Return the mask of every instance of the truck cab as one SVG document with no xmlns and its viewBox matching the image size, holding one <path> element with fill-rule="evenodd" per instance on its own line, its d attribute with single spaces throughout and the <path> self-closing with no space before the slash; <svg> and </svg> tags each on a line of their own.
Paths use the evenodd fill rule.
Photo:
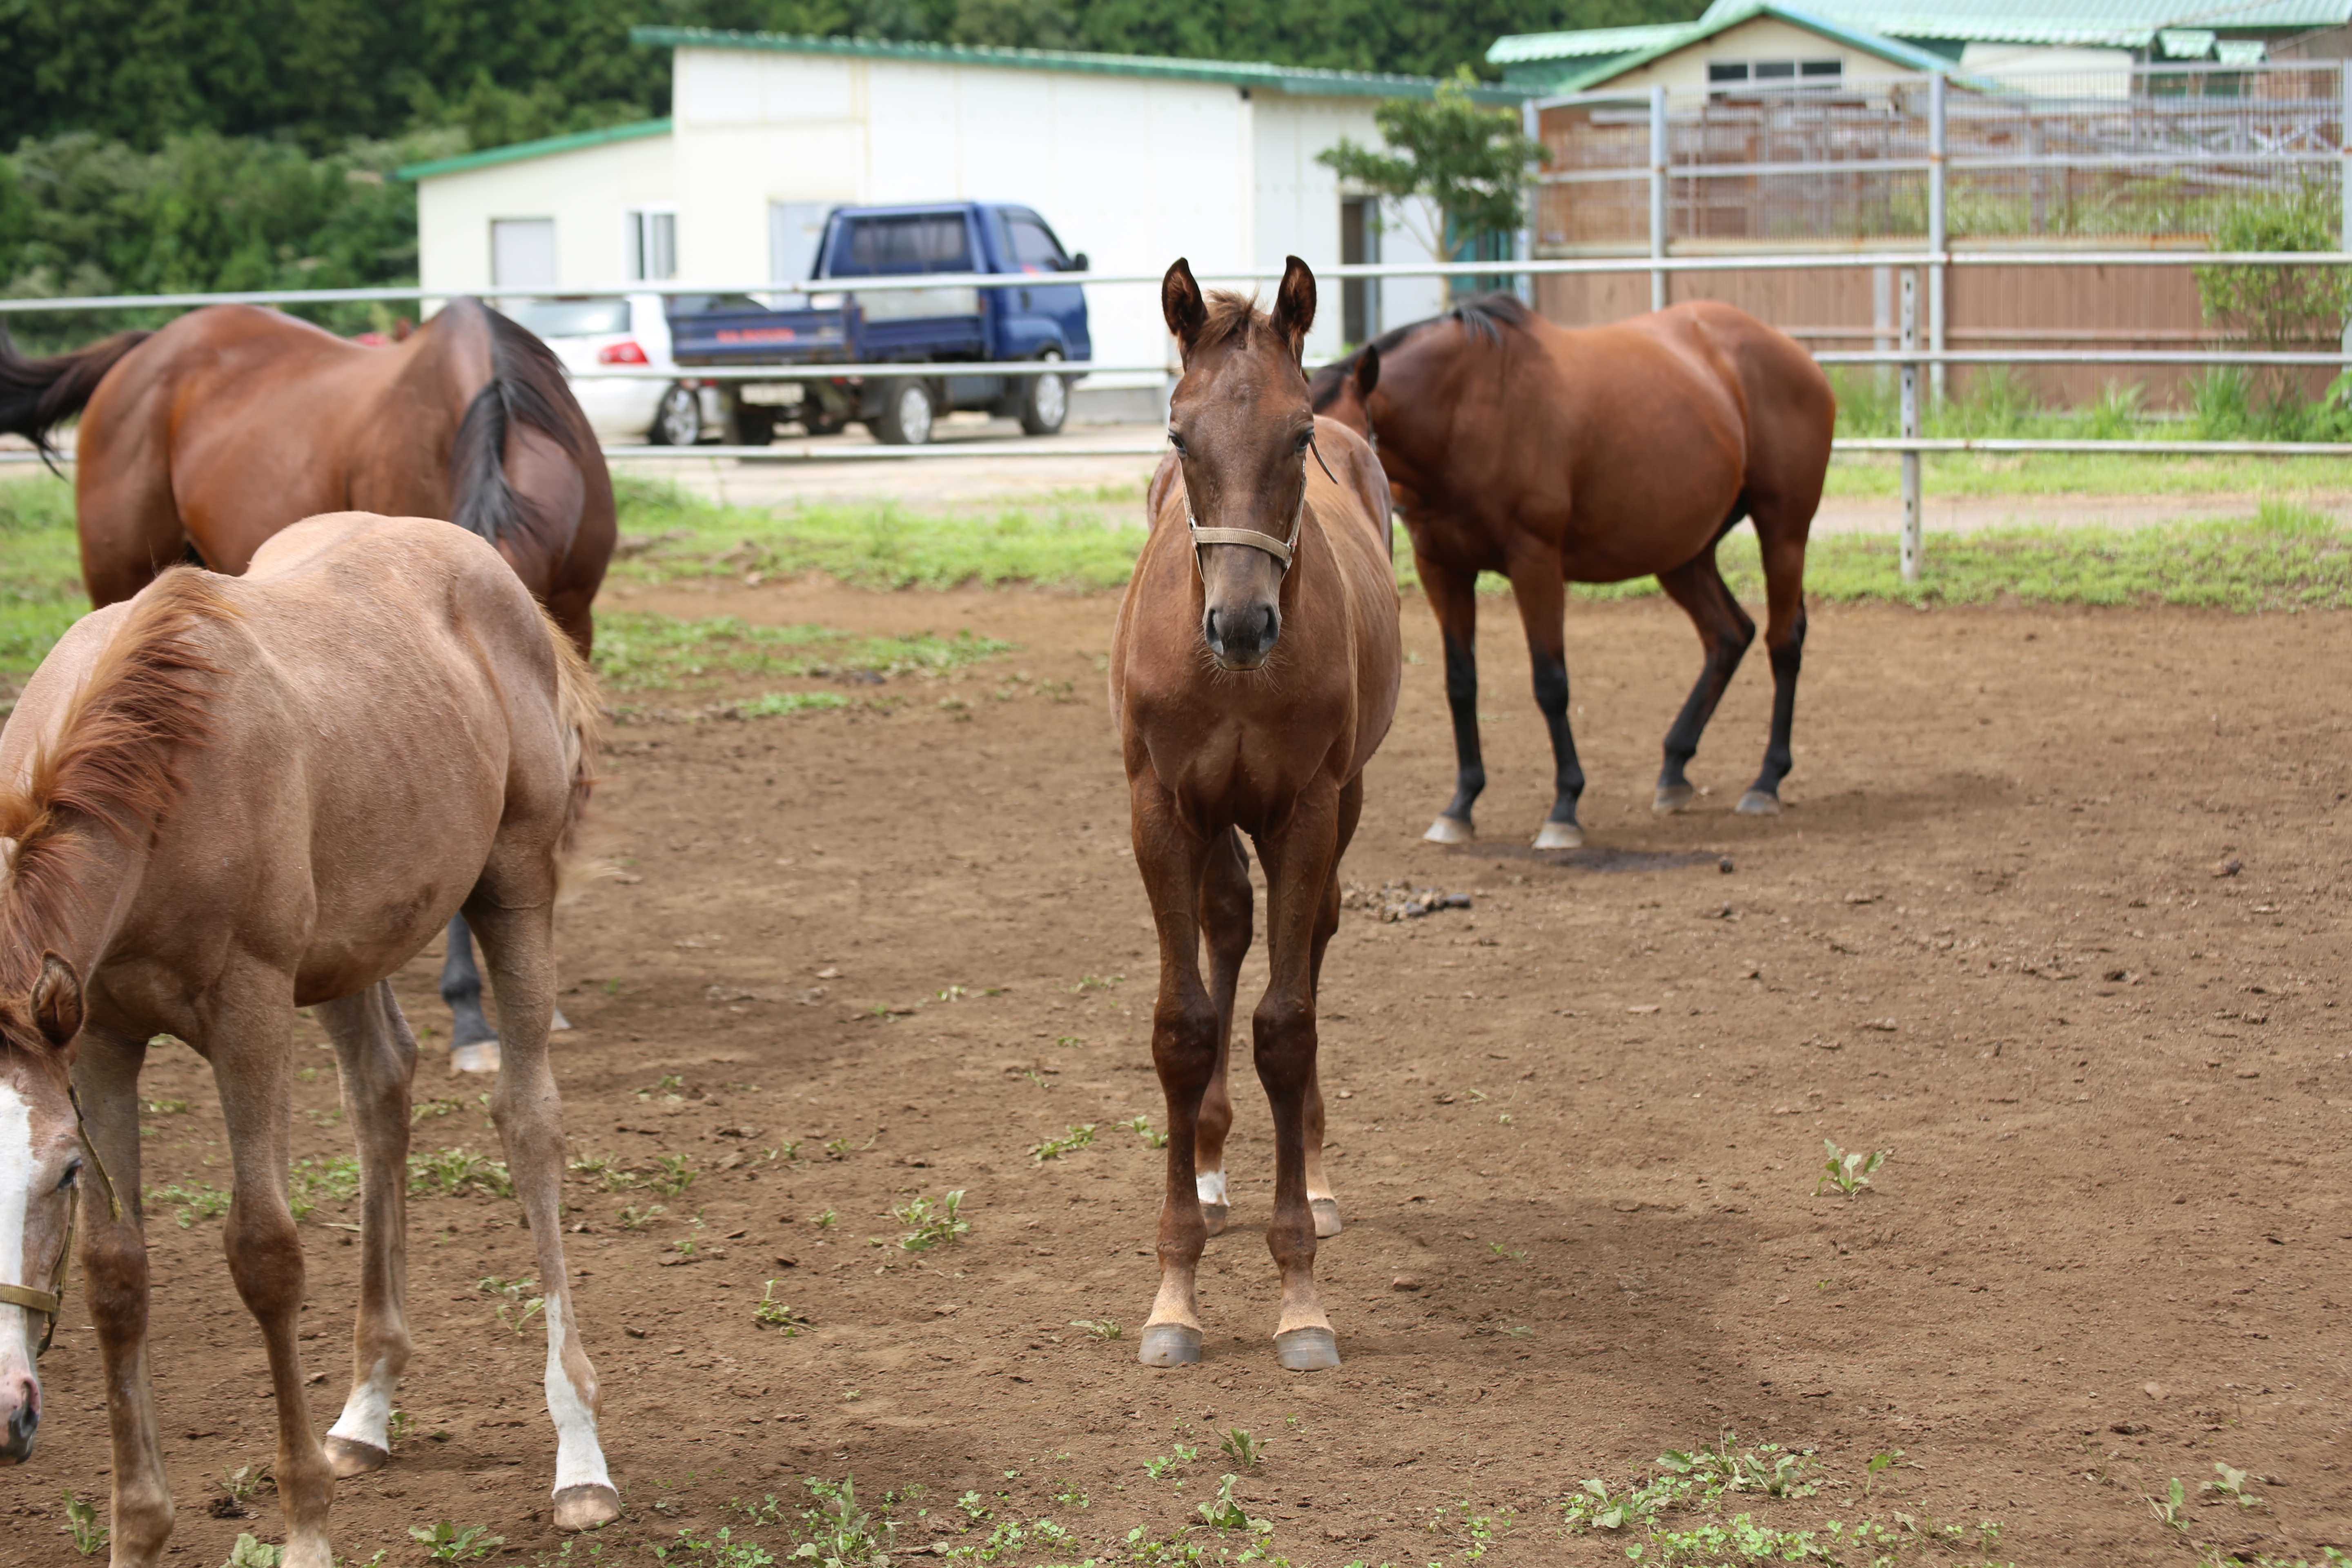
<svg viewBox="0 0 2352 1568">
<path fill-rule="evenodd" d="M 929 441 L 938 416 L 952 409 L 978 409 L 1018 419 L 1028 435 L 1052 434 L 1065 422 L 1070 377 L 1060 374 L 926 375 L 921 364 L 1087 360 L 1092 353 L 1083 289 L 1066 276 L 1085 272 L 1087 258 L 1067 252 L 1046 220 L 1027 206 L 990 202 L 837 208 L 826 217 L 802 309 L 681 309 L 670 322 L 674 355 L 679 365 L 878 363 L 908 366 L 906 374 L 731 383 L 736 439 L 761 445 L 783 420 L 817 434 L 862 421 L 885 443 L 920 444 Z M 946 282 L 940 288 L 858 292 L 858 279 L 918 279 L 927 274 L 1020 276 L 1037 282 L 990 289 Z"/>
</svg>

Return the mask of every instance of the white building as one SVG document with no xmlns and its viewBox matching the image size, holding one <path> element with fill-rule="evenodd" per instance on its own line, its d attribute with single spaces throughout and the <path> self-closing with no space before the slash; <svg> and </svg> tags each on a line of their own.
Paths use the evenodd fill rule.
<svg viewBox="0 0 2352 1568">
<path fill-rule="evenodd" d="M 1181 254 L 1203 279 L 1233 269 L 1274 268 L 1294 252 L 1319 268 L 1344 261 L 1426 259 L 1395 215 L 1371 216 L 1315 156 L 1344 137 L 1376 145 L 1373 109 L 1385 97 L 1430 95 L 1430 79 L 1288 68 L 1267 65 L 641 27 L 637 43 L 674 48 L 673 118 L 480 152 L 402 170 L 419 185 L 421 282 L 432 289 L 485 293 L 614 293 L 632 281 L 677 279 L 736 291 L 805 279 L 817 229 L 831 207 L 966 199 L 1019 203 L 1036 209 L 1099 276 L 1158 275 Z M 1420 279 L 1327 288 L 1308 353 L 1318 355 L 1443 308 L 1442 284 Z M 1161 364 L 1168 346 L 1153 286 L 1095 284 L 1087 290 L 1097 363 Z M 1517 103 L 1523 92 L 1501 88 L 1483 95 Z"/>
</svg>

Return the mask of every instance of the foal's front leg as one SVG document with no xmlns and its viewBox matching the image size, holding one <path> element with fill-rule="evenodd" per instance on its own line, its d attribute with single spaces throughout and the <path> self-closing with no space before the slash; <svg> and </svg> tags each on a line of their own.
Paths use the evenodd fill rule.
<svg viewBox="0 0 2352 1568">
<path fill-rule="evenodd" d="M 1159 1289 L 1139 1340 L 1139 1359 L 1145 1365 L 1163 1367 L 1198 1363 L 1202 1352 L 1196 1289 L 1198 1264 L 1208 1235 L 1196 1178 L 1196 1153 L 1202 1102 L 1218 1061 L 1217 1009 L 1200 978 L 1200 908 L 1203 861 L 1212 851 L 1181 823 L 1173 803 L 1148 773 L 1131 779 L 1133 846 L 1160 940 L 1160 973 L 1152 1034 L 1153 1060 L 1163 1091 L 1168 1128 L 1163 1199 L 1158 1230 Z"/>
<path fill-rule="evenodd" d="M 1251 942 L 1254 902 L 1245 857 L 1237 833 L 1230 829 L 1219 838 L 1212 838 L 1204 856 L 1200 893 L 1200 919 L 1210 957 L 1209 984 L 1216 1016 L 1217 1063 L 1202 1100 L 1196 1139 L 1196 1184 L 1208 1237 L 1222 1234 L 1231 1207 L 1223 1153 L 1234 1116 L 1228 1083 L 1232 1026 L 1239 968 Z"/>
<path fill-rule="evenodd" d="M 337 1476 L 348 1477 L 376 1469 L 389 1461 L 389 1415 L 412 1347 L 404 1313 L 404 1270 L 406 1157 L 410 1141 L 412 1081 L 418 1047 L 385 981 L 355 995 L 320 1006 L 316 1012 L 336 1046 L 344 1109 L 354 1131 L 361 1166 L 362 1271 L 361 1306 L 355 1321 L 352 1388 L 342 1411 L 324 1444 Z"/>
</svg>

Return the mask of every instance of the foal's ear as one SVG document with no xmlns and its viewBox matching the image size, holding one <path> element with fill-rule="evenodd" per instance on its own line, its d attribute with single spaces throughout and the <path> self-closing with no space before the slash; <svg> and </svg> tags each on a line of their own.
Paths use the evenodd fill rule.
<svg viewBox="0 0 2352 1568">
<path fill-rule="evenodd" d="M 1164 274 L 1161 290 L 1162 313 L 1168 329 L 1177 339 L 1183 355 L 1188 361 L 1207 319 L 1203 295 L 1184 258 L 1179 258 Z"/>
<path fill-rule="evenodd" d="M 1355 367 L 1354 379 L 1357 395 L 1367 403 L 1379 381 L 1381 371 L 1380 354 L 1376 346 L 1368 344 L 1360 353 Z"/>
<path fill-rule="evenodd" d="M 1317 310 L 1317 285 L 1311 270 L 1302 259 L 1294 255 L 1286 258 L 1286 268 L 1270 320 L 1275 331 L 1287 342 L 1294 362 L 1302 358 L 1305 339 L 1313 323 Z"/>
<path fill-rule="evenodd" d="M 53 951 L 44 954 L 42 967 L 30 993 L 30 1009 L 37 1026 L 52 1047 L 62 1050 L 79 1034 L 84 1021 L 84 997 L 81 984 L 71 966 Z"/>
</svg>

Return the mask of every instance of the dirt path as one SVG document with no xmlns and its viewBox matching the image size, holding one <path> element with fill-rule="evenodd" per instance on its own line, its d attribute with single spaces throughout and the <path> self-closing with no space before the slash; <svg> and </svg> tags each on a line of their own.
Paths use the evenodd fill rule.
<svg viewBox="0 0 2352 1568">
<path fill-rule="evenodd" d="M 854 1473 L 864 1502 L 917 1485 L 898 1544 L 974 1545 L 1008 1520 L 1030 1532 L 1003 1563 L 1072 1563 L 1172 1534 L 1217 1488 L 1216 1433 L 1239 1426 L 1272 1444 L 1234 1492 L 1297 1563 L 1461 1562 L 1473 1539 L 1458 1504 L 1504 1528 L 1490 1562 L 1622 1563 L 1621 1540 L 1559 1534 L 1557 1500 L 1717 1436 L 1819 1450 L 1826 1485 L 1810 1500 L 1727 1500 L 1780 1527 L 1870 1518 L 2003 1526 L 1993 1558 L 2032 1564 L 2191 1561 L 2142 1499 L 2240 1467 L 2267 1508 L 2187 1507 L 2198 1537 L 2252 1552 L 2352 1542 L 2341 1316 L 2352 1299 L 2343 1127 L 2352 1086 L 2343 1009 L 2346 751 L 2352 619 L 1825 608 L 1814 614 L 1787 816 L 1761 822 L 1728 815 L 1759 753 L 1769 686 L 1759 658 L 1740 675 L 1693 773 L 1712 792 L 1682 818 L 1649 815 L 1657 742 L 1697 664 L 1687 625 L 1662 604 L 1577 608 L 1570 645 L 1593 847 L 1562 862 L 1521 849 L 1547 805 L 1540 731 L 1507 620 L 1488 619 L 1489 842 L 1455 853 L 1418 840 L 1451 774 L 1433 627 L 1409 605 L 1405 695 L 1346 876 L 1471 892 L 1474 908 L 1393 924 L 1352 910 L 1332 947 L 1322 1006 L 1334 1176 L 1349 1223 L 1319 1269 L 1347 1364 L 1312 1378 L 1274 1370 L 1264 1100 L 1237 1091 L 1235 1223 L 1203 1268 L 1207 1360 L 1172 1373 L 1134 1365 L 1132 1334 L 1150 1304 L 1159 1156 L 1123 1121 L 1164 1121 L 1146 1049 L 1154 960 L 1097 670 L 1112 601 L 1018 594 L 879 596 L 795 586 L 635 595 L 632 605 L 899 630 L 972 628 L 1024 648 L 962 684 L 850 689 L 907 702 L 896 711 L 622 728 L 598 805 L 616 868 L 566 914 L 562 1079 L 574 1147 L 649 1171 L 667 1153 L 698 1173 L 682 1193 L 573 1186 L 572 1259 L 627 1515 L 603 1550 L 734 1523 L 727 1500 Z M 538 1332 L 508 1333 L 478 1281 L 530 1267 L 512 1205 L 471 1195 L 418 1202 L 412 1221 L 413 1427 L 390 1470 L 343 1488 L 337 1543 L 352 1561 L 421 1562 L 409 1524 L 490 1524 L 508 1561 L 553 1559 Z M 260 1345 L 227 1287 L 211 1220 L 179 1228 L 167 1201 L 152 1209 L 159 1398 L 182 1515 L 173 1561 L 214 1568 L 241 1529 L 279 1536 L 273 1498 L 243 1522 L 204 1512 L 207 1479 L 270 1458 Z M 58 1490 L 106 1485 L 95 1358 L 77 1300 L 50 1358 L 40 1453 L 0 1479 L 9 1563 L 68 1563 Z M 149 1184 L 224 1183 L 217 1103 L 193 1055 L 171 1045 L 152 1057 Z M 326 1201 L 304 1223 L 321 1422 L 342 1396 L 356 1274 L 350 1205 Z M 492 1149 L 471 1085 L 432 1076 L 417 1147 Z M 893 1205 L 964 1190 L 962 1242 L 908 1254 Z M 1812 1197 L 1823 1140 L 1893 1152 L 1867 1195 Z M 346 1151 L 325 1050 L 300 1094 L 299 1155 Z M 753 1322 L 765 1281 L 812 1325 L 794 1338 Z M 412 1017 L 446 1027 L 424 960 L 402 984 Z M 1030 1146 L 1090 1122 L 1093 1146 L 1041 1164 Z M 1860 1496 L 1867 1459 L 1905 1453 Z M 1201 1457 L 1148 1476 L 1179 1442 Z"/>
</svg>

